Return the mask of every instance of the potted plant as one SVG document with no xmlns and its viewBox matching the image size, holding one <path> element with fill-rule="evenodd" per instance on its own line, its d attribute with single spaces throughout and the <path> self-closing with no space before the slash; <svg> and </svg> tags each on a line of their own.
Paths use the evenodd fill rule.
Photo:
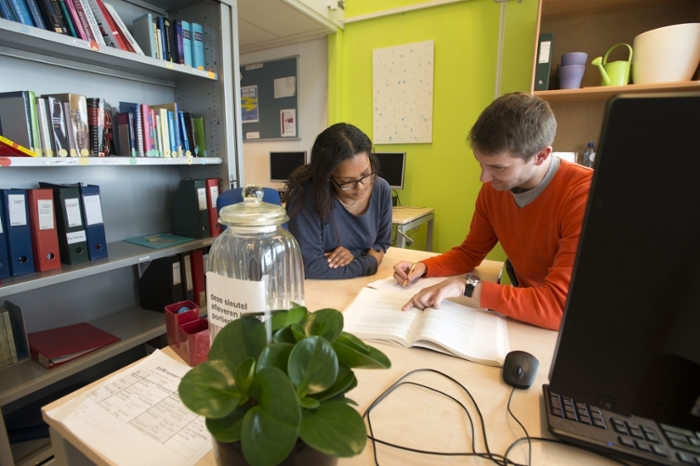
<svg viewBox="0 0 700 466">
<path fill-rule="evenodd" d="M 354 456 L 362 451 L 366 442 L 366 430 L 364 422 L 345 394 L 358 384 L 352 368 L 390 368 L 390 361 L 382 352 L 364 343 L 352 334 L 343 331 L 343 314 L 335 309 L 324 309 L 311 313 L 304 307 L 298 306 L 286 311 L 275 311 L 267 324 L 250 315 L 228 323 L 218 334 L 210 349 L 208 361 L 197 366 L 184 376 L 179 386 L 180 398 L 188 408 L 206 418 L 206 426 L 214 438 L 220 454 L 222 449 L 239 451 L 252 466 L 278 465 L 295 451 L 305 448 L 315 454 L 319 452 L 333 458 Z M 269 342 L 266 325 L 271 326 Z"/>
</svg>

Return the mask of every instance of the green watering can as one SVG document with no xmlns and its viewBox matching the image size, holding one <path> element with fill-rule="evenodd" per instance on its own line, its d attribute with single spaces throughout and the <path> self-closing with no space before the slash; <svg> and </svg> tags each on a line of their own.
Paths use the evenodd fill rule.
<svg viewBox="0 0 700 466">
<path fill-rule="evenodd" d="M 595 58 L 591 63 L 593 65 L 598 67 L 602 77 L 601 82 L 601 86 L 620 86 L 627 85 L 629 81 L 630 70 L 633 52 L 631 46 L 625 43 L 620 43 L 613 46 L 608 50 L 603 58 L 599 57 Z M 609 55 L 617 46 L 626 46 L 629 50 L 629 57 L 627 61 L 615 61 L 607 64 L 607 60 Z"/>
</svg>

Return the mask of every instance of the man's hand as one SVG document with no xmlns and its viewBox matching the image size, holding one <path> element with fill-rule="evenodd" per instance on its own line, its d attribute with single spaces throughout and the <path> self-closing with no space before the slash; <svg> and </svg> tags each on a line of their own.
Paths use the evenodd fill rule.
<svg viewBox="0 0 700 466">
<path fill-rule="evenodd" d="M 370 256 L 375 257 L 378 266 L 381 264 L 385 253 L 382 251 L 377 251 L 372 248 L 369 248 L 368 252 L 367 250 L 367 255 Z"/>
<path fill-rule="evenodd" d="M 441 304 L 444 299 L 452 297 L 458 297 L 463 295 L 466 285 L 466 279 L 463 277 L 452 277 L 440 283 L 424 289 L 412 297 L 409 302 L 405 304 L 401 310 L 405 311 L 415 307 L 421 310 L 431 306 L 436 309 L 439 309 Z M 480 293 L 481 283 L 477 287 Z M 471 295 L 476 299 L 475 294 Z"/>
<path fill-rule="evenodd" d="M 339 245 L 334 251 L 323 254 L 328 258 L 328 266 L 333 269 L 346 266 L 354 260 L 354 256 L 350 251 L 343 247 Z"/>
<path fill-rule="evenodd" d="M 402 261 L 393 266 L 394 271 L 393 278 L 403 286 L 406 286 L 416 279 L 422 277 L 425 273 L 427 269 L 426 265 L 422 262 L 415 262 Z"/>
</svg>

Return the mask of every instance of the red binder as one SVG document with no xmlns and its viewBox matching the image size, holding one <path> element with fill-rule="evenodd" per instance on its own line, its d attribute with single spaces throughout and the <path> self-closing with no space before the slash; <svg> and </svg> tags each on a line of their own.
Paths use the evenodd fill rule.
<svg viewBox="0 0 700 466">
<path fill-rule="evenodd" d="M 217 237 L 222 231 L 222 226 L 218 222 L 219 214 L 218 216 L 217 201 L 219 193 L 219 182 L 218 178 L 208 178 L 206 181 L 206 188 L 207 206 L 209 217 L 209 228 L 211 237 Z"/>
<path fill-rule="evenodd" d="M 203 257 L 203 250 L 201 249 L 190 251 L 192 271 L 192 276 L 194 292 L 194 300 L 197 305 L 201 307 L 206 307 L 206 281 Z"/>
<path fill-rule="evenodd" d="M 58 366 L 91 352 L 120 340 L 121 339 L 88 323 L 80 323 L 72 325 L 33 333 L 27 335 L 30 347 L 31 357 L 50 369 Z"/>
<path fill-rule="evenodd" d="M 57 224 L 54 206 L 53 189 L 32 189 L 27 191 L 28 207 L 34 262 L 35 271 L 43 272 L 59 268 L 61 267 L 61 262 L 57 228 Z"/>
</svg>

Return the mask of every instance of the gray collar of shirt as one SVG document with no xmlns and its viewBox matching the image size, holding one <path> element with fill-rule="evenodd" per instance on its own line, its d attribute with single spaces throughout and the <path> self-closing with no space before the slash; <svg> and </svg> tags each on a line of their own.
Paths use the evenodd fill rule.
<svg viewBox="0 0 700 466">
<path fill-rule="evenodd" d="M 522 208 L 534 201 L 546 188 L 552 179 L 561 164 L 561 160 L 556 156 L 550 155 L 551 162 L 547 172 L 541 182 L 534 188 L 520 193 L 516 193 L 511 190 L 513 196 L 516 204 L 520 208 Z"/>
</svg>

